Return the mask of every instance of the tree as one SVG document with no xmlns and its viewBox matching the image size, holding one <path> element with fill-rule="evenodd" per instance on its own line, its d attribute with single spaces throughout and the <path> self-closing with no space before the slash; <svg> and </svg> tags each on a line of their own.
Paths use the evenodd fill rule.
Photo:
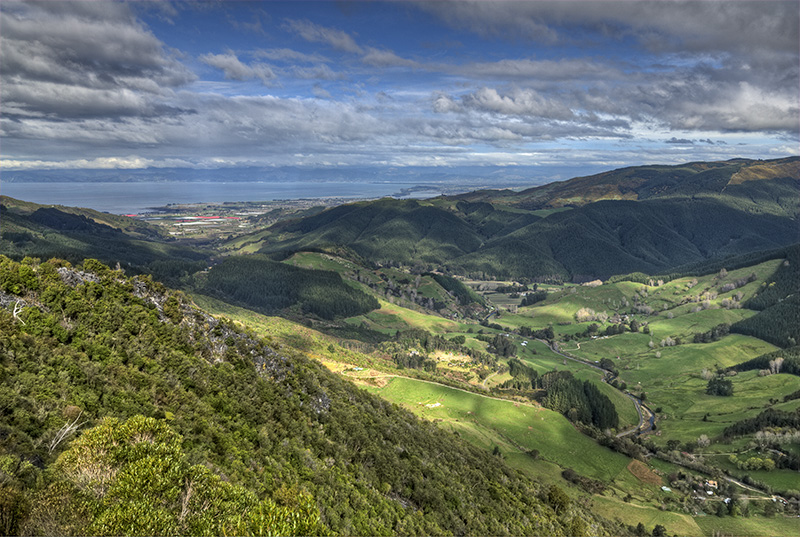
<svg viewBox="0 0 800 537">
<path fill-rule="evenodd" d="M 723 377 L 714 377 L 707 383 L 706 393 L 710 395 L 723 396 L 733 396 L 733 385 L 732 381 Z"/>
<path fill-rule="evenodd" d="M 571 501 L 568 495 L 560 488 L 556 485 L 551 485 L 547 494 L 547 503 L 559 514 L 563 513 L 570 505 Z"/>
<path fill-rule="evenodd" d="M 653 537 L 665 537 L 667 534 L 666 527 L 660 524 L 657 524 L 654 528 L 652 532 Z"/>
<path fill-rule="evenodd" d="M 55 465 L 56 480 L 36 498 L 31 530 L 38 533 L 109 535 L 134 534 L 148 535 L 211 534 L 264 535 L 317 535 L 325 531 L 312 497 L 299 489 L 284 495 L 296 498 L 291 505 L 280 506 L 269 498 L 261 500 L 245 488 L 227 483 L 203 465 L 189 466 L 181 447 L 182 438 L 162 421 L 136 415 L 124 422 L 114 418 L 106 419 L 98 426 L 85 432 L 58 459 Z"/>
</svg>

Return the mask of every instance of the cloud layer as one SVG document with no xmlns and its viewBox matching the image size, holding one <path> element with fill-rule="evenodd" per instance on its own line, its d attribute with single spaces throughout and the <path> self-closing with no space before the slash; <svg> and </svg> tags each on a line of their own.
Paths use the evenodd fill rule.
<svg viewBox="0 0 800 537">
<path fill-rule="evenodd" d="M 796 152 L 800 117 L 797 2 L 479 2 L 363 5 L 364 15 L 314 18 L 288 3 L 273 17 L 268 2 L 253 16 L 252 5 L 184 4 L 147 5 L 112 2 L 3 2 L 0 6 L 0 55 L 2 166 L 6 169 L 141 167 L 165 165 L 206 166 L 213 162 L 304 166 L 516 164 L 543 165 L 558 155 L 606 166 L 610 161 L 633 165 L 651 157 L 672 160 L 772 156 L 781 151 Z M 427 43 L 436 37 L 461 46 L 432 50 Z M 213 34 L 193 29 L 189 20 L 209 23 Z M 437 36 L 417 33 L 422 26 Z"/>
</svg>

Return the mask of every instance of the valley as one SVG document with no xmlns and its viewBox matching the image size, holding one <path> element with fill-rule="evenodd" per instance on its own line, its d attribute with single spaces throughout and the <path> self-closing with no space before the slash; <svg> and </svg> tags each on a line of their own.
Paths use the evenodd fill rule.
<svg viewBox="0 0 800 537">
<path fill-rule="evenodd" d="M 798 158 L 625 169 L 519 192 L 485 191 L 421 200 L 384 199 L 318 206 L 300 202 L 260 206 L 220 205 L 177 208 L 160 220 L 124 217 L 75 208 L 47 207 L 3 197 L 0 201 L 0 309 L 3 388 L 0 458 L 8 500 L 0 508 L 16 531 L 45 531 L 45 516 L 32 506 L 59 487 L 86 493 L 73 474 L 57 472 L 75 452 L 70 441 L 51 443 L 62 428 L 81 419 L 85 431 L 117 419 L 155 418 L 181 435 L 187 463 L 199 465 L 270 503 L 240 500 L 236 509 L 250 514 L 257 507 L 291 518 L 292 509 L 305 510 L 303 532 L 326 534 L 635 534 L 661 526 L 672 535 L 793 535 L 800 510 L 800 246 L 797 242 Z M 76 522 L 93 531 L 114 507 L 100 499 L 86 499 L 95 511 Z M 306 491 L 309 504 L 286 501 L 285 487 Z M 176 222 L 225 221 L 184 227 L 197 232 L 176 232 Z M 51 471 L 62 480 L 33 487 Z M 147 421 L 116 427 L 162 427 Z M 164 508 L 164 521 L 173 516 L 174 502 Z"/>
</svg>

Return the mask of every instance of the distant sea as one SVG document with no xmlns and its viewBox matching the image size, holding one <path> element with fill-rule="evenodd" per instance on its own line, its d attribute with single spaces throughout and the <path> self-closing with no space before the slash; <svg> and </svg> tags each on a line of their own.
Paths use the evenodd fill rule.
<svg viewBox="0 0 800 537">
<path fill-rule="evenodd" d="M 170 204 L 211 203 L 297 199 L 338 198 L 376 198 L 389 196 L 422 198 L 436 196 L 440 192 L 433 190 L 416 190 L 405 196 L 399 195 L 403 189 L 414 187 L 417 183 L 340 182 L 181 182 L 6 182 L 0 185 L 0 194 L 35 203 L 82 207 L 115 214 L 137 214 Z"/>
</svg>

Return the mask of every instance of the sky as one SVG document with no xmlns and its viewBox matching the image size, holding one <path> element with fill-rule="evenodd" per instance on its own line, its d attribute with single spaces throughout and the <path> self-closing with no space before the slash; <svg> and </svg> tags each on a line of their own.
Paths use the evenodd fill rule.
<svg viewBox="0 0 800 537">
<path fill-rule="evenodd" d="M 256 2 L 112 2 L 4 2 L 0 2 L 0 171 L 16 170 L 189 168 L 285 167 L 338 170 L 359 167 L 400 171 L 422 166 L 447 173 L 460 167 L 522 167 L 530 176 L 551 180 L 627 166 L 738 158 L 776 158 L 800 154 L 800 1 L 598 1 Z"/>
</svg>

